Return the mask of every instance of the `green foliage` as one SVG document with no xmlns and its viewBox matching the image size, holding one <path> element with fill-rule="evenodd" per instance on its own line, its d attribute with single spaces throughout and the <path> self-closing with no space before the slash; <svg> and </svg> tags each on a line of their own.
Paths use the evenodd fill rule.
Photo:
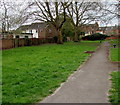
<svg viewBox="0 0 120 105">
<path fill-rule="evenodd" d="M 83 32 L 79 30 L 78 31 L 78 35 L 85 35 L 85 32 Z"/>
<path fill-rule="evenodd" d="M 71 22 L 69 18 L 67 20 L 62 27 L 61 31 L 63 36 L 63 39 L 65 42 L 66 38 L 67 37 L 73 37 L 74 35 L 74 27 Z"/>
<path fill-rule="evenodd" d="M 78 39 L 79 41 L 82 37 L 83 36 L 85 35 L 85 32 L 82 32 L 79 28 L 77 31 Z"/>
<path fill-rule="evenodd" d="M 66 41 L 66 37 L 69 37 L 74 38 L 75 32 L 74 27 L 71 22 L 69 18 L 64 24 L 62 28 L 62 30 L 63 40 Z M 83 32 L 79 29 L 77 29 L 77 34 L 79 38 L 80 36 L 81 35 L 85 35 L 85 32 Z"/>
<path fill-rule="evenodd" d="M 96 34 L 89 35 L 82 38 L 84 40 L 93 40 L 91 41 L 98 40 L 103 40 L 107 38 L 109 36 L 102 34 L 98 33 L 94 33 Z"/>
<path fill-rule="evenodd" d="M 2 55 L 3 56 L 2 61 L 2 92 L 3 100 L 2 98 L 3 103 L 33 103 L 41 100 L 45 97 L 54 92 L 56 88 L 60 86 L 60 83 L 66 81 L 66 80 L 70 74 L 74 72 L 79 66 L 81 64 L 85 61 L 86 58 L 90 55 L 83 52 L 88 50 L 91 51 L 95 50 L 99 43 L 95 42 L 87 42 L 75 43 L 69 42 L 71 43 L 66 43 L 62 45 L 55 45 L 57 44 L 50 45 L 46 44 L 46 45 L 39 46 L 35 46 L 16 48 L 8 50 L 3 50 Z"/>
<path fill-rule="evenodd" d="M 109 98 L 110 100 L 109 101 L 115 105 L 120 105 L 120 71 L 116 71 L 111 73 L 112 79 L 111 78 L 112 84 L 112 86 L 109 92 L 110 94 Z"/>
<path fill-rule="evenodd" d="M 57 35 L 56 37 L 55 35 L 53 38 L 55 42 L 56 44 L 58 40 L 58 39 Z"/>
</svg>

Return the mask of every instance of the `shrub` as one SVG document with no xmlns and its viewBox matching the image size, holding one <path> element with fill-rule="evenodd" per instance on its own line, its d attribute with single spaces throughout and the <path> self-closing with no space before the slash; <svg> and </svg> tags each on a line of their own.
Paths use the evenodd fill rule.
<svg viewBox="0 0 120 105">
<path fill-rule="evenodd" d="M 93 40 L 91 41 L 98 40 L 103 40 L 107 38 L 109 36 L 107 35 L 102 34 L 98 33 L 97 33 L 87 36 L 81 38 L 84 40 Z"/>
<path fill-rule="evenodd" d="M 57 35 L 56 37 L 55 35 L 53 38 L 55 42 L 56 44 L 58 40 L 58 39 Z"/>
</svg>

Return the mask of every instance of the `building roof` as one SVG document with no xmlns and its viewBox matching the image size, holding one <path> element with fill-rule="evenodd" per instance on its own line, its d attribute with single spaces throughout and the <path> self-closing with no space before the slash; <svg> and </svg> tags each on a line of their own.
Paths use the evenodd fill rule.
<svg viewBox="0 0 120 105">
<path fill-rule="evenodd" d="M 99 26 L 97 22 L 96 22 L 92 24 L 85 24 L 82 26 L 88 27 L 92 27 L 97 25 L 98 26 Z"/>
<path fill-rule="evenodd" d="M 103 31 L 104 30 L 108 31 L 109 30 L 118 29 L 120 27 L 118 26 L 107 26 L 105 27 L 98 27 L 100 28 L 98 29 Z"/>
<path fill-rule="evenodd" d="M 29 25 L 23 25 L 18 28 L 16 29 L 19 30 L 25 30 L 29 28 L 31 26 Z"/>
<path fill-rule="evenodd" d="M 47 24 L 45 23 L 32 23 L 30 27 L 28 28 L 31 29 L 38 29 L 46 27 Z"/>
<path fill-rule="evenodd" d="M 45 27 L 46 27 L 47 23 L 40 22 L 42 23 L 33 23 L 29 25 L 24 25 L 19 27 L 18 29 L 22 30 L 33 29 L 41 29 Z"/>
<path fill-rule="evenodd" d="M 99 31 L 104 31 L 106 28 L 107 27 L 99 27 Z"/>
</svg>

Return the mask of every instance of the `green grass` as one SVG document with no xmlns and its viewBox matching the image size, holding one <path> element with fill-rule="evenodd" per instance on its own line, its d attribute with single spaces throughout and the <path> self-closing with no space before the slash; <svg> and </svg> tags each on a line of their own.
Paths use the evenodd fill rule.
<svg viewBox="0 0 120 105">
<path fill-rule="evenodd" d="M 120 44 L 120 39 L 111 39 L 110 42 L 112 44 L 117 44 L 117 46 L 119 42 Z"/>
<path fill-rule="evenodd" d="M 4 50 L 3 52 L 2 65 L 2 84 L 3 100 L 2 98 L 3 103 L 31 103 L 36 102 L 41 100 L 48 95 L 53 93 L 57 87 L 59 87 L 62 82 L 66 81 L 66 80 L 70 74 L 74 72 L 79 66 L 81 64 L 88 58 L 89 54 L 84 53 L 84 51 L 91 51 L 96 49 L 99 44 L 98 42 L 89 42 L 85 41 L 87 42 L 75 43 L 71 43 L 73 42 L 66 43 L 63 45 L 58 45 L 54 44 L 48 45 L 35 46 L 27 47 L 16 48 L 8 50 Z"/>
<path fill-rule="evenodd" d="M 1 105 L 2 101 L 2 84 L 1 86 L 2 82 L 2 51 L 0 51 L 0 105 Z"/>
<path fill-rule="evenodd" d="M 94 43 L 92 42 L 96 43 L 100 43 L 100 40 L 95 41 L 85 40 L 86 41 L 82 41 L 82 43 Z"/>
<path fill-rule="evenodd" d="M 112 87 L 109 92 L 110 94 L 109 98 L 110 100 L 109 101 L 114 104 L 116 105 L 120 105 L 120 71 L 116 71 L 111 73 L 112 79 L 111 78 L 112 83 Z"/>
<path fill-rule="evenodd" d="M 119 52 L 119 48 L 110 48 L 110 60 L 114 62 L 116 62 L 120 61 L 119 54 L 118 50 Z"/>
<path fill-rule="evenodd" d="M 111 88 L 109 92 L 110 93 L 109 100 L 110 102 L 116 105 L 120 105 L 120 71 L 115 71 L 111 73 L 112 79 L 111 77 L 112 84 Z M 119 54 L 119 49 L 120 39 L 115 39 L 117 40 L 110 40 L 111 47 L 113 47 L 113 44 L 116 44 L 117 45 L 116 48 L 110 48 L 110 60 L 114 62 L 119 62 L 120 61 Z"/>
<path fill-rule="evenodd" d="M 113 39 L 115 40 L 110 40 L 111 47 L 110 50 L 110 60 L 114 62 L 116 62 L 120 61 L 119 55 L 119 51 L 120 39 Z M 116 44 L 116 47 L 114 48 L 113 49 L 113 44 Z"/>
</svg>

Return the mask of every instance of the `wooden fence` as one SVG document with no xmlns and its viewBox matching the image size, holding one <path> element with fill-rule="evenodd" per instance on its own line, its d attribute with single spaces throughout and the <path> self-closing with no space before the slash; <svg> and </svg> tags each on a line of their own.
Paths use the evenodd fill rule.
<svg viewBox="0 0 120 105">
<path fill-rule="evenodd" d="M 39 45 L 47 43 L 55 43 L 55 40 L 52 38 L 26 38 L 28 39 L 22 38 L 24 39 L 4 39 L 0 40 L 0 49 L 7 49 L 19 47 L 26 46 L 30 46 Z"/>
<path fill-rule="evenodd" d="M 108 37 L 105 39 L 120 39 L 120 36 L 110 36 L 112 37 Z"/>
</svg>

